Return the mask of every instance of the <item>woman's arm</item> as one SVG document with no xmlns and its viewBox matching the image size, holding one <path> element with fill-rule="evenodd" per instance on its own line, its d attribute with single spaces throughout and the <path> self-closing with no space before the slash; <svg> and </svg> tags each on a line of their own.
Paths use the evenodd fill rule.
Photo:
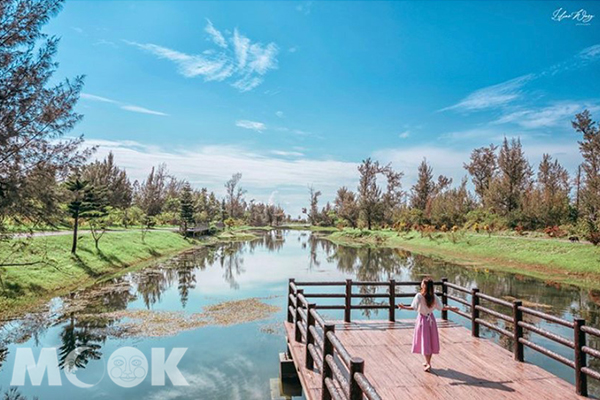
<svg viewBox="0 0 600 400">
<path fill-rule="evenodd" d="M 405 310 L 414 310 L 414 307 L 405 305 L 406 304 L 398 304 L 398 308 Z"/>
</svg>

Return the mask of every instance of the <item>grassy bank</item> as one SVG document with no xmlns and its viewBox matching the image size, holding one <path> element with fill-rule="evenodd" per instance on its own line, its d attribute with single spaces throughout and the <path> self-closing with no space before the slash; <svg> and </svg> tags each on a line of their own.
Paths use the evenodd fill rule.
<svg viewBox="0 0 600 400">
<path fill-rule="evenodd" d="M 331 233 L 327 238 L 338 244 L 354 246 L 376 246 L 406 249 L 421 254 L 472 267 L 478 267 L 530 276 L 550 282 L 573 284 L 582 287 L 600 289 L 600 248 L 581 243 L 570 243 L 551 239 L 545 240 L 497 236 L 490 237 L 472 233 L 434 233 L 429 237 L 421 237 L 421 233 L 413 232 L 400 235 L 393 231 L 363 231 L 351 229 Z"/>
<path fill-rule="evenodd" d="M 3 261 L 11 253 L 10 262 L 21 264 L 0 269 L 0 276 L 3 281 L 4 289 L 0 296 L 0 318 L 24 311 L 54 296 L 66 293 L 74 289 L 87 286 L 104 277 L 143 265 L 147 261 L 169 256 L 198 245 L 199 241 L 189 240 L 173 232 L 163 231 L 149 231 L 143 243 L 139 231 L 107 233 L 100 242 L 100 251 L 96 250 L 92 239 L 88 233 L 80 239 L 76 257 L 70 254 L 71 235 L 59 236 L 35 237 L 28 240 L 28 245 L 21 249 L 17 247 L 23 240 L 16 240 L 0 243 L 0 256 Z"/>
</svg>

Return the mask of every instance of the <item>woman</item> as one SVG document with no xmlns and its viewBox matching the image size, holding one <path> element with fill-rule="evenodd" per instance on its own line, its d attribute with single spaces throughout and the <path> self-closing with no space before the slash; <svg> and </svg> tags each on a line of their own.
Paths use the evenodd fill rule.
<svg viewBox="0 0 600 400">
<path fill-rule="evenodd" d="M 442 301 L 434 294 L 434 284 L 432 278 L 424 278 L 421 284 L 421 291 L 416 294 L 410 306 L 399 304 L 398 307 L 405 310 L 416 310 L 418 314 L 415 326 L 412 347 L 412 352 L 416 354 L 423 354 L 425 361 L 423 364 L 425 372 L 430 372 L 431 368 L 431 359 L 433 354 L 439 354 L 440 347 L 438 331 L 436 321 L 433 312 L 435 310 L 457 310 L 457 308 L 448 306 L 444 307 Z"/>
</svg>

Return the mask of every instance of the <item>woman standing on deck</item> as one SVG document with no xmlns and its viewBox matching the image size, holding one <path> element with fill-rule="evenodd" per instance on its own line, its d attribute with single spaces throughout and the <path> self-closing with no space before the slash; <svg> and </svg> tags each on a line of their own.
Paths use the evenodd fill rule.
<svg viewBox="0 0 600 400">
<path fill-rule="evenodd" d="M 416 354 L 422 354 L 426 360 L 423 364 L 425 372 L 430 372 L 431 368 L 431 359 L 433 354 L 439 354 L 440 347 L 438 331 L 436 321 L 433 312 L 435 310 L 456 310 L 456 307 L 444 307 L 442 301 L 434 294 L 434 284 L 432 278 L 424 278 L 421 284 L 421 291 L 416 294 L 410 306 L 399 304 L 398 307 L 407 310 L 415 310 L 418 312 L 413 339 L 412 348 L 412 352 Z"/>
</svg>

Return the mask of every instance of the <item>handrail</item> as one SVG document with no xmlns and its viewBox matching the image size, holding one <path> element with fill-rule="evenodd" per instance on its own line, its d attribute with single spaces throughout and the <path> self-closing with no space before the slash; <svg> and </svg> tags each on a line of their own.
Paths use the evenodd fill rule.
<svg viewBox="0 0 600 400">
<path fill-rule="evenodd" d="M 478 291 L 477 296 L 479 297 L 486 300 L 496 304 L 508 307 L 512 307 L 513 303 L 491 296 L 485 294 Z"/>
<path fill-rule="evenodd" d="M 322 381 L 323 399 L 340 399 L 345 400 L 364 397 L 369 400 L 381 400 L 376 390 L 363 373 L 364 364 L 362 360 L 353 358 L 335 334 L 335 326 L 325 321 L 317 310 L 344 310 L 344 322 L 351 322 L 351 310 L 380 310 L 389 309 L 389 321 L 395 321 L 396 299 L 412 297 L 414 293 L 396 293 L 396 287 L 417 286 L 420 282 L 398 282 L 358 281 L 300 282 L 290 279 L 288 299 L 288 321 L 296 326 L 296 341 L 306 343 L 306 362 L 309 369 L 316 367 L 323 376 Z M 513 339 L 514 360 L 524 361 L 524 346 L 547 356 L 574 369 L 576 393 L 587 397 L 587 377 L 600 380 L 600 372 L 588 366 L 586 355 L 600 359 L 600 350 L 586 346 L 586 335 L 600 338 L 600 329 L 585 325 L 585 321 L 577 318 L 572 322 L 553 315 L 524 306 L 519 299 L 511 302 L 482 293 L 476 288 L 471 289 L 449 282 L 444 278 L 439 282 L 433 283 L 441 286 L 442 292 L 436 292 L 441 298 L 444 305 L 450 300 L 462 305 L 468 312 L 457 309 L 448 310 L 472 322 L 472 336 L 479 337 L 479 325 Z M 524 330 L 537 334 L 566 347 L 574 351 L 574 360 L 570 359 L 524 337 Z M 573 330 L 573 340 L 549 331 L 524 320 L 525 316 L 532 316 Z M 304 293 L 303 286 L 310 287 L 330 286 L 345 287 L 345 293 Z M 363 293 L 353 293 L 352 288 L 365 286 L 388 287 L 387 292 Z M 345 299 L 344 304 L 308 304 L 310 298 L 320 299 L 324 298 Z M 481 305 L 480 299 L 512 310 L 512 316 Z M 487 314 L 510 325 L 507 328 L 480 317 L 480 312 Z M 382 302 L 367 302 L 370 304 L 352 304 L 352 299 L 383 299 Z M 448 288 L 467 294 L 466 298 L 448 293 Z M 447 319 L 447 312 L 442 312 L 442 319 Z M 347 375 L 341 371 L 340 365 L 346 369 Z M 336 356 L 341 360 L 341 364 L 335 362 Z"/>
<path fill-rule="evenodd" d="M 573 328 L 574 326 L 573 322 L 570 322 L 561 318 L 545 313 L 523 306 L 518 308 L 524 313 L 538 317 L 546 320 L 550 322 L 553 322 L 566 327 Z"/>
</svg>

